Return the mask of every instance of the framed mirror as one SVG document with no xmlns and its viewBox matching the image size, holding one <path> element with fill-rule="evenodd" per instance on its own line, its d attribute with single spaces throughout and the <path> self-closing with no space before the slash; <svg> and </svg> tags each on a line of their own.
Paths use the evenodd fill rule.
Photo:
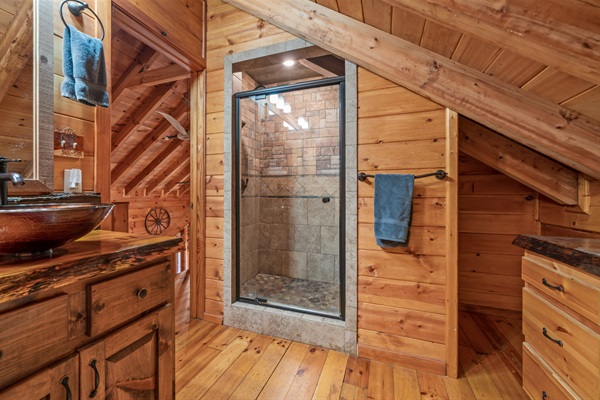
<svg viewBox="0 0 600 400">
<path fill-rule="evenodd" d="M 21 160 L 21 163 L 9 163 L 9 171 L 20 173 L 27 183 L 20 187 L 9 186 L 9 195 L 17 195 L 47 193 L 53 191 L 53 121 L 54 117 L 53 96 L 54 85 L 53 78 L 54 59 L 53 44 L 53 2 L 41 0 L 3 0 L 0 5 L 0 156 Z"/>
</svg>

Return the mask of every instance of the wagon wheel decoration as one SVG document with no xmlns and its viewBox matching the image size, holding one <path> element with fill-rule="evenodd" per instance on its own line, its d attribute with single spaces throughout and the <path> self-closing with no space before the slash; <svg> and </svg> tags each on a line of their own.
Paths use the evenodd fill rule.
<svg viewBox="0 0 600 400">
<path fill-rule="evenodd" d="M 170 224 L 170 216 L 168 211 L 163 208 L 158 207 L 156 208 L 152 208 L 148 213 L 145 218 L 145 228 L 148 234 L 153 235 L 157 235 L 161 234 L 164 230 L 168 228 Z"/>
</svg>

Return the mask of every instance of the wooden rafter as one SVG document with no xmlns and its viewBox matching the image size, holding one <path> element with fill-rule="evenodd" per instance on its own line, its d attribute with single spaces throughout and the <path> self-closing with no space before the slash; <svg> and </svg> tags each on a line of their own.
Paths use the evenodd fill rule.
<svg viewBox="0 0 600 400">
<path fill-rule="evenodd" d="M 162 164 L 167 163 L 172 153 L 177 149 L 178 149 L 181 143 L 179 140 L 175 139 L 170 141 L 170 143 L 137 175 L 126 185 L 125 189 L 124 194 L 127 195 L 137 188 L 138 185 L 145 179 L 157 168 Z"/>
<path fill-rule="evenodd" d="M 131 87 L 140 85 L 149 86 L 154 86 L 165 83 L 186 79 L 190 77 L 190 72 L 181 68 L 179 65 L 174 64 L 163 67 L 150 70 L 145 70 L 132 77 L 128 84 Z"/>
<path fill-rule="evenodd" d="M 504 48 L 592 83 L 600 83 L 600 34 L 598 28 L 600 12 L 599 6 L 583 1 L 530 1 L 526 2 L 513 0 L 483 3 L 476 0 L 381 0 L 395 7 L 408 10 L 439 24 L 493 43 L 499 47 Z"/>
<path fill-rule="evenodd" d="M 17 12 L 9 27 L 0 40 L 0 103 L 1 103 L 11 87 L 18 78 L 21 72 L 31 58 L 33 52 L 33 48 L 31 39 L 33 35 L 33 9 L 32 0 L 25 0 L 20 4 L 20 8 Z"/>
<path fill-rule="evenodd" d="M 176 83 L 169 85 L 163 85 L 155 89 L 147 100 L 147 102 L 131 119 L 129 123 L 128 123 L 112 137 L 112 154 L 114 155 L 119 146 L 129 138 L 150 116 L 164 101 L 171 93 L 171 90 Z"/>
<path fill-rule="evenodd" d="M 151 66 L 156 59 L 161 55 L 153 49 L 146 46 L 127 68 L 113 87 L 112 91 L 113 103 L 117 104 L 122 94 L 127 87 L 131 86 L 130 81 L 141 72 L 142 72 Z"/>
<path fill-rule="evenodd" d="M 176 158 L 171 159 L 167 167 L 161 170 L 154 179 L 151 179 L 148 183 L 145 188 L 147 194 L 151 193 L 164 182 L 170 178 L 174 173 L 182 168 L 189 160 L 190 153 L 189 142 L 186 141 L 181 144 L 180 148 L 186 147 Z"/>
<path fill-rule="evenodd" d="M 151 47 L 182 67 L 189 70 L 203 70 L 205 67 L 204 60 L 196 60 L 188 56 L 184 53 L 176 49 L 172 45 L 146 26 L 138 21 L 133 19 L 120 7 L 125 6 L 127 2 L 120 1 L 112 3 L 116 5 L 113 10 L 113 21 L 119 25 L 126 32 L 141 42 Z"/>
<path fill-rule="evenodd" d="M 166 120 L 164 120 L 143 139 L 142 142 L 123 158 L 121 162 L 114 167 L 111 173 L 111 178 L 113 185 L 119 177 L 132 165 L 137 161 L 142 154 L 156 142 L 162 139 L 167 131 L 174 127 Z M 171 115 L 178 120 L 184 116 L 188 108 L 186 104 L 183 101 L 176 109 L 170 112 Z"/>
<path fill-rule="evenodd" d="M 459 150 L 507 175 L 519 182 L 539 192 L 561 204 L 572 205 L 578 204 L 578 173 L 543 156 L 476 123 L 465 118 L 460 118 L 459 129 Z"/>
<path fill-rule="evenodd" d="M 181 170 L 178 174 L 175 174 L 175 176 L 163 185 L 164 196 L 166 196 L 175 190 L 180 190 L 183 186 L 182 182 L 190 182 L 190 170 L 189 168 L 190 166 L 188 162 Z"/>
<path fill-rule="evenodd" d="M 600 130 L 597 123 L 577 113 L 468 67 L 399 38 L 307 0 L 283 0 L 268 3 L 258 0 L 224 0 L 228 3 L 372 71 L 408 89 L 446 106 L 568 166 L 600 180 Z"/>
<path fill-rule="evenodd" d="M 298 60 L 298 63 L 311 70 L 323 76 L 324 77 L 333 77 L 337 76 L 336 74 L 310 61 L 305 59 L 300 59 L 302 60 Z"/>
</svg>

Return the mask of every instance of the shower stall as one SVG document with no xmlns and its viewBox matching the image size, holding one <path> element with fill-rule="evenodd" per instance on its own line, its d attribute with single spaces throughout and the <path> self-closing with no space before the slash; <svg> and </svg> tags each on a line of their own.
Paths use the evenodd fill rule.
<svg viewBox="0 0 600 400">
<path fill-rule="evenodd" d="M 344 320 L 345 277 L 344 258 L 344 192 L 344 77 L 335 77 L 268 88 L 261 87 L 235 94 L 235 211 L 236 241 L 235 245 L 237 301 L 246 302 Z"/>
</svg>

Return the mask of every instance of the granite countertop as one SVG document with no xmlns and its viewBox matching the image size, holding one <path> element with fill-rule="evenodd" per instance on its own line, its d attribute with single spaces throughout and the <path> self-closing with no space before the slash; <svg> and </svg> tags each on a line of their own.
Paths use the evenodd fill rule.
<svg viewBox="0 0 600 400">
<path fill-rule="evenodd" d="M 6 307 L 5 303 L 28 302 L 34 299 L 43 291 L 58 289 L 65 286 L 131 268 L 180 251 L 181 238 L 140 235 L 109 231 L 95 230 L 80 239 L 54 250 L 51 256 L 45 256 L 37 258 L 19 258 L 9 255 L 0 255 L 0 310 Z"/>
<path fill-rule="evenodd" d="M 525 235 L 519 235 L 513 242 L 513 244 L 533 252 L 549 257 L 573 266 L 600 277 L 600 239 L 576 238 L 547 236 Z"/>
</svg>

